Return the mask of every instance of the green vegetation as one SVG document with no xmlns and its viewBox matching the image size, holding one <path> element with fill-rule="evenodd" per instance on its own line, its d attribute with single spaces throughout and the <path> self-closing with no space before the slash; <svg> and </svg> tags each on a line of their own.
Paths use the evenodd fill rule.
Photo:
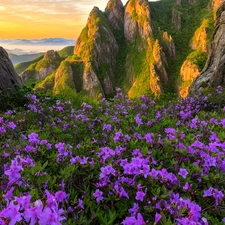
<svg viewBox="0 0 225 225">
<path fill-rule="evenodd" d="M 45 91 L 51 93 L 52 93 L 54 85 L 55 77 L 55 72 L 53 72 L 53 73 L 49 75 L 41 81 L 40 81 L 35 85 L 34 90 L 35 91 Z"/>
<path fill-rule="evenodd" d="M 58 51 L 59 56 L 63 59 L 67 58 L 69 56 L 73 55 L 74 51 L 74 46 L 68 46 L 62 49 L 63 50 Z"/>
<path fill-rule="evenodd" d="M 158 104 L 148 97 L 144 96 L 137 100 L 129 100 L 117 90 L 117 95 L 111 101 L 103 100 L 97 104 L 86 102 L 84 98 L 75 93 L 68 87 L 62 90 L 59 95 L 53 98 L 43 95 L 36 96 L 30 93 L 26 97 L 26 105 L 22 107 L 15 107 L 10 111 L 0 113 L 0 156 L 1 169 L 0 204 L 0 220 L 2 224 L 38 224 L 47 225 L 51 224 L 74 225 L 90 224 L 97 225 L 128 225 L 132 224 L 145 225 L 173 225 L 196 224 L 210 224 L 223 225 L 225 220 L 225 194 L 224 181 L 225 177 L 224 166 L 225 155 L 224 150 L 225 121 L 224 116 L 224 104 L 219 106 L 212 104 L 206 96 L 189 97 L 184 100 L 168 101 L 165 95 L 163 104 Z M 216 89 L 217 96 L 224 92 L 220 88 Z M 73 99 L 67 99 L 70 94 Z"/>
<path fill-rule="evenodd" d="M 182 6 L 176 5 L 175 1 L 167 0 L 163 0 L 156 2 L 150 2 L 150 6 L 152 14 L 152 21 L 155 28 L 155 33 L 156 37 L 160 40 L 160 43 L 163 47 L 162 36 L 162 32 L 167 31 L 172 37 L 175 43 L 177 57 L 174 59 L 167 55 L 169 66 L 167 70 L 169 77 L 169 82 L 165 90 L 167 92 L 172 92 L 176 91 L 180 73 L 180 69 L 183 63 L 189 55 L 193 51 L 190 47 L 190 43 L 193 37 L 194 33 L 204 22 L 204 20 L 208 20 L 207 29 L 207 38 L 209 43 L 213 29 L 213 11 L 208 8 L 209 1 L 202 0 L 196 1 L 195 5 L 190 5 L 187 0 L 181 2 Z M 173 8 L 181 13 L 181 25 L 182 29 L 179 33 L 176 29 L 172 23 L 172 10 Z M 191 56 L 192 60 L 198 63 L 197 65 L 202 69 L 205 59 L 204 54 L 199 55 L 199 52 Z M 194 56 L 197 56 L 197 59 L 194 59 Z M 159 26 L 160 30 L 157 30 Z"/>
<path fill-rule="evenodd" d="M 35 63 L 36 63 L 42 59 L 43 59 L 44 56 L 40 56 L 31 61 L 27 62 L 20 63 L 18 64 L 14 67 L 17 73 L 19 74 L 25 70 L 31 65 Z"/>
<path fill-rule="evenodd" d="M 187 56 L 187 59 L 191 60 L 191 62 L 192 62 L 198 66 L 200 72 L 202 70 L 205 64 L 207 59 L 207 55 L 206 53 L 201 51 L 202 50 L 197 50 L 195 51 L 194 51 Z"/>
<path fill-rule="evenodd" d="M 73 81 L 73 76 L 70 62 L 69 62 L 65 60 L 63 61 L 62 61 L 57 71 L 55 76 L 54 93 L 59 93 L 61 89 L 63 89 L 67 86 L 74 90 L 75 90 L 75 85 Z"/>
</svg>

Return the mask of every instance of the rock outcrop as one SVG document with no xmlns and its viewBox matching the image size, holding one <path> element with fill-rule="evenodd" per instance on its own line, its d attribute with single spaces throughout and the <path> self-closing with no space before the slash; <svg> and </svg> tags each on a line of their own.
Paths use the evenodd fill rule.
<svg viewBox="0 0 225 225">
<path fill-rule="evenodd" d="M 88 21 L 86 27 L 82 31 L 76 43 L 74 53 L 78 56 L 85 61 L 85 68 L 83 76 L 84 82 L 84 90 L 90 91 L 92 93 L 96 93 L 90 90 L 90 87 L 95 87 L 95 91 L 97 89 L 104 92 L 103 95 L 109 95 L 113 93 L 114 89 L 113 85 L 114 81 L 114 73 L 116 62 L 116 57 L 119 50 L 119 47 L 113 34 L 110 28 L 108 21 L 103 13 L 96 7 L 94 7 L 89 16 Z M 86 85 L 89 81 L 93 81 L 93 85 Z M 96 81 L 98 78 L 98 82 Z"/>
<path fill-rule="evenodd" d="M 213 40 L 209 45 L 209 51 L 208 49 L 209 55 L 206 64 L 203 70 L 200 74 L 194 81 L 190 88 L 190 93 L 201 92 L 204 88 L 211 87 L 211 88 L 216 87 L 220 85 L 224 86 L 225 82 L 225 27 L 225 2 L 223 2 L 220 6 L 217 11 L 216 18 L 216 25 L 213 36 Z"/>
<path fill-rule="evenodd" d="M 182 26 L 181 25 L 181 14 L 177 9 L 173 8 L 172 11 L 172 22 L 178 31 L 181 31 Z"/>
<path fill-rule="evenodd" d="M 179 5 L 181 5 L 181 0 L 176 0 L 176 4 Z"/>
<path fill-rule="evenodd" d="M 166 71 L 166 67 L 168 67 L 168 63 L 165 55 L 163 51 L 162 50 L 161 46 L 159 44 L 158 40 L 156 40 L 153 46 L 153 50 L 152 54 L 155 62 L 153 64 L 155 65 L 154 70 L 155 71 L 154 74 L 158 75 L 160 78 L 161 83 L 167 83 L 168 81 L 168 75 Z"/>
<path fill-rule="evenodd" d="M 188 2 L 190 5 L 194 5 L 195 4 L 197 0 L 188 0 Z"/>
<path fill-rule="evenodd" d="M 224 0 L 212 0 L 211 7 L 216 11 L 219 7 L 220 5 L 223 1 Z"/>
<path fill-rule="evenodd" d="M 123 30 L 124 28 L 124 7 L 122 2 L 120 1 L 122 0 L 110 0 L 108 3 L 106 8 L 105 11 L 106 14 L 109 22 L 113 29 L 118 30 Z"/>
<path fill-rule="evenodd" d="M 43 59 L 31 65 L 24 71 L 19 75 L 22 79 L 24 83 L 28 81 L 38 81 L 43 79 L 49 75 L 57 69 L 61 61 L 61 59 L 58 53 L 59 52 L 57 52 L 53 50 L 50 50 L 46 52 Z"/>
<path fill-rule="evenodd" d="M 191 60 L 187 59 L 183 64 L 181 68 L 180 73 L 182 80 L 182 84 L 180 86 L 179 91 L 179 95 L 183 98 L 184 98 L 188 95 L 188 91 L 190 86 L 194 79 L 198 76 L 200 72 L 197 65 L 192 62 Z"/>
<path fill-rule="evenodd" d="M 162 38 L 164 43 L 165 43 L 165 52 L 168 53 L 169 56 L 173 58 L 176 58 L 176 51 L 175 44 L 171 35 L 170 36 L 167 32 L 163 32 Z"/>
<path fill-rule="evenodd" d="M 141 37 L 142 40 L 146 40 L 150 37 L 154 35 L 152 30 L 151 23 L 150 8 L 147 0 L 129 0 L 126 5 L 125 9 L 124 24 L 124 33 L 125 37 L 128 41 L 133 42 L 137 37 Z"/>
<path fill-rule="evenodd" d="M 0 47 L 0 91 L 4 94 L 8 94 L 16 91 L 16 89 L 15 85 L 23 86 L 23 83 L 21 79 L 17 74 L 14 68 L 12 63 L 9 58 L 8 54 L 5 50 L 4 48 Z"/>
<path fill-rule="evenodd" d="M 203 51 L 203 52 L 207 52 L 208 36 L 207 32 L 207 28 L 209 23 L 209 21 L 208 19 L 204 19 L 200 27 L 195 31 L 194 36 L 192 40 L 190 45 L 193 50 L 198 50 L 196 49 Z"/>
</svg>

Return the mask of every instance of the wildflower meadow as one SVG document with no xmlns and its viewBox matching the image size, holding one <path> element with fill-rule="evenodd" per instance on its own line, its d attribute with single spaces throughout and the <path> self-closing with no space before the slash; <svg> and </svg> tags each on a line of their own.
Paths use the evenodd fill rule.
<svg viewBox="0 0 225 225">
<path fill-rule="evenodd" d="M 196 96 L 174 101 L 168 101 L 163 104 L 159 104 L 147 96 L 142 96 L 137 100 L 130 100 L 118 90 L 116 96 L 111 101 L 104 99 L 97 104 L 90 105 L 84 102 L 79 109 L 75 109 L 70 101 L 53 101 L 49 98 L 38 98 L 32 94 L 26 95 L 27 101 L 26 106 L 0 113 L 0 225 L 28 224 L 53 225 L 67 224 L 126 225 L 205 225 L 210 224 L 215 225 L 225 224 L 225 203 L 224 199 L 225 189 L 225 107 L 211 103 L 208 96 Z M 218 88 L 217 95 L 222 94 Z"/>
</svg>

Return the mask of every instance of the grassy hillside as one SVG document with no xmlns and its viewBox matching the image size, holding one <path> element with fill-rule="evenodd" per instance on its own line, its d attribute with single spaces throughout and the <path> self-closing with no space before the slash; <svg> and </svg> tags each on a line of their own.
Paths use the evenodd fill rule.
<svg viewBox="0 0 225 225">
<path fill-rule="evenodd" d="M 14 67 L 17 73 L 19 74 L 25 70 L 31 65 L 35 63 L 36 63 L 42 59 L 43 59 L 43 55 L 41 56 L 40 56 L 30 61 L 21 63 L 18 64 Z"/>
<path fill-rule="evenodd" d="M 36 59 L 34 58 L 38 58 L 38 57 L 43 55 L 45 53 L 29 54 L 18 55 L 10 53 L 9 52 L 9 57 L 13 64 L 14 65 L 16 65 L 20 63 L 30 61 Z"/>
<path fill-rule="evenodd" d="M 19 74 L 25 70 L 30 66 L 33 64 L 34 64 L 38 62 L 43 59 L 43 56 L 40 56 L 30 61 L 21 63 L 18 64 L 14 67 L 17 73 Z M 58 51 L 59 56 L 63 59 L 67 58 L 69 56 L 73 55 L 74 47 L 75 46 L 68 46 L 62 49 L 63 50 Z"/>
<path fill-rule="evenodd" d="M 68 46 L 62 49 L 63 50 L 58 51 L 60 57 L 63 59 L 67 58 L 69 56 L 73 55 L 74 51 L 74 46 Z"/>
</svg>

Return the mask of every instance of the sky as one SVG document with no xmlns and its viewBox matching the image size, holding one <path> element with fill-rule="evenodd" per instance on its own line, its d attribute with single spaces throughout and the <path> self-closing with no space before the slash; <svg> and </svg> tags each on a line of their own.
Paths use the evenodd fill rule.
<svg viewBox="0 0 225 225">
<path fill-rule="evenodd" d="M 68 39 L 76 40 L 87 21 L 88 15 L 94 6 L 99 7 L 103 12 L 107 4 L 108 0 L 0 0 L 0 39 L 34 39 L 49 38 L 60 37 Z M 124 5 L 128 0 L 122 0 Z"/>
</svg>

